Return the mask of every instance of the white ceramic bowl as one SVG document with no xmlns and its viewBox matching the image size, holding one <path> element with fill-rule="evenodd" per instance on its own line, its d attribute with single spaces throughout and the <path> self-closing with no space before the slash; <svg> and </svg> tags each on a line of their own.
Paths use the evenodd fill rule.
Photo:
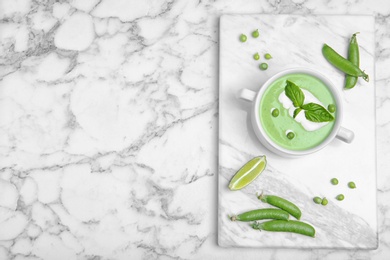
<svg viewBox="0 0 390 260">
<path fill-rule="evenodd" d="M 339 91 L 329 79 L 317 71 L 315 70 L 304 68 L 295 68 L 281 71 L 270 78 L 263 84 L 257 93 L 251 90 L 245 89 L 241 89 L 238 96 L 241 99 L 252 102 L 252 107 L 250 116 L 254 132 L 261 143 L 269 150 L 281 156 L 288 157 L 297 157 L 302 156 L 316 152 L 328 145 L 335 137 L 347 143 L 351 143 L 354 137 L 353 132 L 341 126 L 343 115 L 343 103 Z M 294 74 L 296 73 L 301 73 L 311 75 L 321 80 L 330 90 L 334 97 L 337 109 L 334 126 L 331 132 L 323 142 L 312 148 L 305 150 L 289 150 L 278 145 L 271 140 L 265 132 L 260 121 L 259 112 L 259 104 L 262 96 L 266 89 L 277 79 L 288 74 Z"/>
</svg>

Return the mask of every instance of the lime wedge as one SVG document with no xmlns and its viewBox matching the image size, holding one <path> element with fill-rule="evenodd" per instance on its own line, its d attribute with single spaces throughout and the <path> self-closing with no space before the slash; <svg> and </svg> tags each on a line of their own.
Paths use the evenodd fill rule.
<svg viewBox="0 0 390 260">
<path fill-rule="evenodd" d="M 239 190 L 245 187 L 258 177 L 263 171 L 265 168 L 267 163 L 266 158 L 266 156 L 260 156 L 252 159 L 248 162 L 240 169 L 237 172 L 233 177 L 230 182 L 228 186 L 230 190 Z"/>
</svg>

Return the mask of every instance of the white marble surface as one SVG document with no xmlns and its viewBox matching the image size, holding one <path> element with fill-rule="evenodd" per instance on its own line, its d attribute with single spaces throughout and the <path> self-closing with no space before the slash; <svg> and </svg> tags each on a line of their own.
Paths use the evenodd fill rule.
<svg viewBox="0 0 390 260">
<path fill-rule="evenodd" d="M 60 1 L 0 0 L 0 7 L 0 74 L 0 259 L 239 259 L 289 259 L 293 256 L 300 259 L 385 259 L 390 253 L 390 204 L 388 199 L 390 191 L 390 144 L 390 93 L 387 87 L 390 82 L 390 27 L 390 3 L 382 1 L 316 1 L 312 0 L 280 1 L 115 1 L 99 0 Z M 376 64 L 377 148 L 378 216 L 379 249 L 373 251 L 256 249 L 220 248 L 217 243 L 218 31 L 218 17 L 227 13 L 364 14 L 375 14 Z"/>
<path fill-rule="evenodd" d="M 377 247 L 376 178 L 375 133 L 374 16 L 318 15 L 305 16 L 299 15 L 222 15 L 220 22 L 219 135 L 219 215 L 218 242 L 220 246 L 315 248 L 348 248 L 373 249 Z M 249 115 L 253 108 L 251 103 L 238 99 L 237 94 L 243 87 L 256 91 L 273 75 L 285 69 L 299 67 L 317 70 L 331 80 L 340 93 L 343 104 L 343 112 L 342 125 L 354 131 L 355 137 L 351 144 L 346 144 L 336 138 L 328 146 L 314 154 L 294 159 L 281 157 L 270 152 L 258 140 L 254 134 Z M 316 230 L 316 238 L 281 233 L 256 232 L 246 223 L 232 223 L 226 216 L 268 206 L 258 201 L 255 194 L 260 191 L 290 199 L 302 209 L 302 221 L 310 223 Z M 360 57 L 361 65 L 371 77 L 370 83 L 360 79 L 354 90 L 343 90 L 344 75 L 329 64 L 324 58 L 321 51 L 323 44 L 327 43 L 340 52 L 347 51 L 350 36 L 359 30 Z M 238 169 L 252 158 L 261 155 L 267 155 L 267 166 L 264 172 L 252 183 L 242 190 L 233 192 L 228 189 L 228 183 Z M 250 34 L 254 29 L 259 29 L 261 35 L 256 40 L 250 36 L 244 44 L 237 39 L 241 33 Z M 327 197 L 329 204 L 325 207 L 314 204 L 312 200 L 314 196 Z M 263 57 L 257 62 L 251 56 L 257 52 L 261 54 L 271 53 L 273 58 L 267 61 Z M 257 66 L 262 62 L 266 62 L 270 65 L 266 71 L 261 71 Z M 359 188 L 352 190 L 347 187 L 348 181 L 354 181 Z M 345 201 L 339 202 L 334 198 L 339 194 L 345 194 Z M 329 180 L 338 177 L 339 185 L 333 186 Z M 359 159 L 364 150 L 364 160 Z"/>
</svg>

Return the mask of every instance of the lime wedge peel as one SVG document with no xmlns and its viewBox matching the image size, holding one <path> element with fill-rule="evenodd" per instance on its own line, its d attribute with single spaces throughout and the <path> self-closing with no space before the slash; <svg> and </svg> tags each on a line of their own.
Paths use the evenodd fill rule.
<svg viewBox="0 0 390 260">
<path fill-rule="evenodd" d="M 253 158 L 249 161 L 241 168 L 236 173 L 231 180 L 228 186 L 230 190 L 239 190 L 245 187 L 255 180 L 264 170 L 267 164 L 266 157 L 267 156 L 261 156 Z"/>
</svg>

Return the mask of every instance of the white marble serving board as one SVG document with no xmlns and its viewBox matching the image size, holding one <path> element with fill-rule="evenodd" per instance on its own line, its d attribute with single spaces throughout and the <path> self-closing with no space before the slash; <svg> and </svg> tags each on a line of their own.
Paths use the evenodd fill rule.
<svg viewBox="0 0 390 260">
<path fill-rule="evenodd" d="M 373 249 L 377 247 L 376 186 L 375 126 L 374 48 L 374 16 L 309 16 L 287 15 L 223 15 L 220 20 L 220 93 L 219 116 L 219 199 L 218 244 L 224 247 L 278 247 L 301 248 L 348 248 Z M 273 154 L 264 148 L 255 137 L 248 116 L 250 104 L 235 98 L 239 89 L 248 88 L 257 91 L 270 76 L 284 69 L 294 67 L 306 67 L 319 70 L 333 81 L 342 91 L 345 113 L 343 120 L 343 126 L 355 131 L 355 139 L 351 145 L 335 140 L 324 149 L 314 154 L 298 159 L 286 159 Z M 256 199 L 255 193 L 261 191 L 289 199 L 299 206 L 302 212 L 302 221 L 312 224 L 316 230 L 316 238 L 288 233 L 256 232 L 246 222 L 231 222 L 226 215 L 241 213 L 252 209 L 268 207 Z M 358 36 L 361 66 L 370 76 L 370 83 L 360 80 L 355 88 L 347 91 L 343 90 L 344 75 L 329 64 L 322 56 L 321 49 L 323 43 L 327 43 L 340 53 L 346 55 L 350 36 L 356 32 L 361 32 Z M 251 158 L 259 155 L 266 155 L 268 163 L 266 170 L 250 185 L 239 191 L 229 191 L 228 183 L 237 170 Z M 262 55 L 270 52 L 274 58 L 268 61 L 269 67 L 266 71 L 259 70 L 258 65 L 265 60 Z M 312 200 L 314 196 L 327 197 L 330 203 L 326 206 L 314 204 Z M 260 37 L 254 40 L 250 35 L 254 29 L 259 29 Z M 238 40 L 241 33 L 248 35 L 248 42 L 242 43 Z M 354 181 L 358 188 L 353 190 L 347 187 L 348 181 Z M 329 182 L 332 177 L 338 178 L 339 184 L 335 187 Z M 345 195 L 345 201 L 337 201 L 334 197 L 341 193 Z M 258 51 L 262 58 L 256 62 L 251 56 Z"/>
</svg>

